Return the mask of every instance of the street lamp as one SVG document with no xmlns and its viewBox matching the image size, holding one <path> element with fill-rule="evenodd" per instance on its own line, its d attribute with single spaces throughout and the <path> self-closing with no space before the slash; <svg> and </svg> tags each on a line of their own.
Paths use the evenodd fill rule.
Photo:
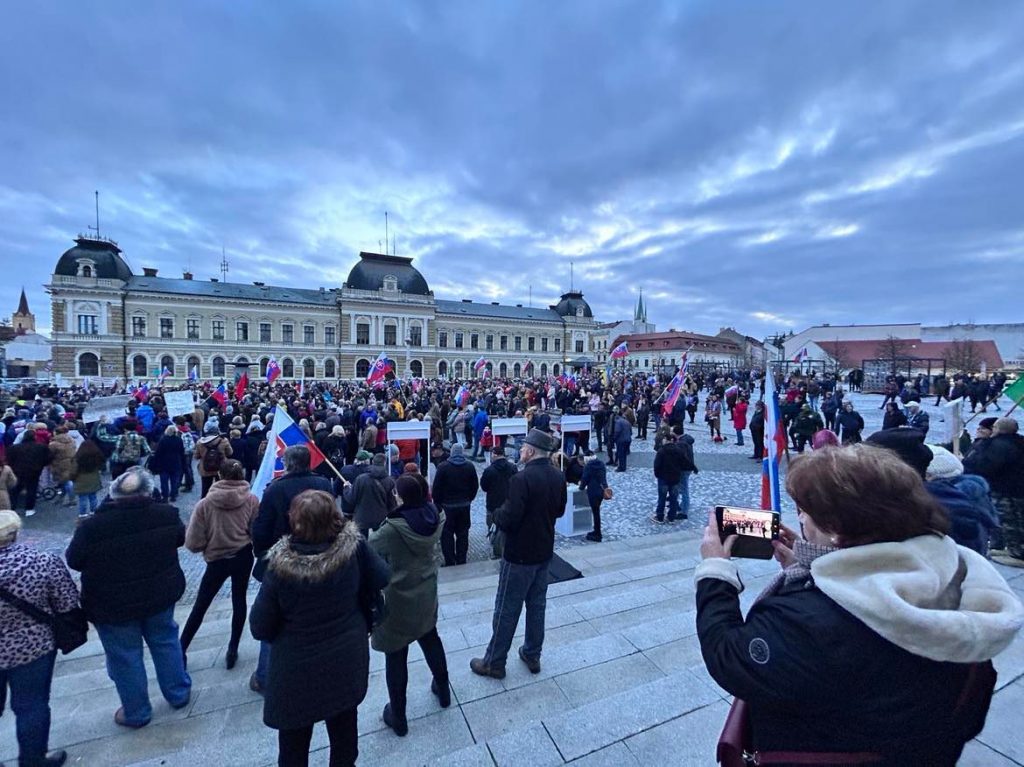
<svg viewBox="0 0 1024 767">
<path fill-rule="evenodd" d="M 406 373 L 405 377 L 409 380 L 412 376 L 411 365 L 411 351 L 412 341 L 411 337 L 405 337 L 404 342 L 406 357 Z"/>
</svg>

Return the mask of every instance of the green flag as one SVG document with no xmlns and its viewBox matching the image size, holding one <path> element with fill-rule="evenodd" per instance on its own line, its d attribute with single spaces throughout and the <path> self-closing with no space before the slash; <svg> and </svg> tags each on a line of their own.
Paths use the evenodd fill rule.
<svg viewBox="0 0 1024 767">
<path fill-rule="evenodd" d="M 1004 395 L 1008 397 L 1012 402 L 1016 403 L 1024 399 L 1024 374 L 1013 383 L 1006 388 L 1002 393 Z"/>
</svg>

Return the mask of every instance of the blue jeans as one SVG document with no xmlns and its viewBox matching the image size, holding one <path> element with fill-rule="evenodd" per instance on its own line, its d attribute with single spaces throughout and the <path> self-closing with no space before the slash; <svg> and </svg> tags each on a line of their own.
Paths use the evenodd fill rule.
<svg viewBox="0 0 1024 767">
<path fill-rule="evenodd" d="M 737 440 L 736 444 L 739 446 L 744 446 L 743 433 L 743 429 L 739 428 L 736 428 L 736 432 Z"/>
<path fill-rule="evenodd" d="M 144 619 L 117 624 L 96 624 L 97 632 L 104 648 L 108 675 L 115 684 L 124 710 L 125 721 L 130 725 L 144 725 L 150 721 L 152 713 L 148 692 L 147 674 L 143 660 L 143 639 L 149 648 L 162 694 L 171 706 L 179 708 L 189 703 L 192 681 L 185 669 L 178 631 L 171 607 Z"/>
<path fill-rule="evenodd" d="M 269 667 L 271 647 L 270 642 L 264 641 L 260 641 L 260 646 L 257 665 L 254 676 L 261 687 L 265 688 L 267 683 L 267 678 Z"/>
<path fill-rule="evenodd" d="M 668 516 L 668 520 L 673 520 L 679 515 L 679 483 L 670 486 L 665 480 L 657 479 L 657 486 L 658 500 L 655 514 L 656 518 L 660 520 L 664 519 L 665 502 L 667 497 L 669 507 Z"/>
<path fill-rule="evenodd" d="M 813 395 L 809 395 L 808 401 L 813 411 L 818 411 L 818 404 L 819 396 Z"/>
<path fill-rule="evenodd" d="M 550 560 L 538 565 L 524 565 L 511 563 L 502 559 L 492 624 L 493 632 L 484 657 L 485 662 L 492 668 L 504 669 L 524 603 L 526 607 L 525 639 L 522 650 L 526 657 L 539 660 L 543 645 L 545 626 L 546 595 L 548 584 L 548 571 Z"/>
<path fill-rule="evenodd" d="M 15 726 L 21 764 L 28 764 L 44 758 L 47 751 L 51 720 L 51 712 L 49 703 L 56 651 L 52 651 L 34 661 L 5 670 L 0 670 L 0 689 L 10 688 L 10 703 L 16 719 Z"/>
<path fill-rule="evenodd" d="M 159 477 L 160 480 L 161 496 L 164 501 L 177 498 L 182 477 L 182 471 L 177 471 L 172 473 L 164 472 L 160 472 Z"/>
<path fill-rule="evenodd" d="M 80 494 L 77 496 L 78 506 L 78 512 L 79 516 L 86 516 L 95 512 L 97 504 L 97 493 L 90 493 Z"/>
<path fill-rule="evenodd" d="M 692 472 L 690 471 L 682 471 L 681 478 L 678 486 L 678 498 L 679 510 L 682 516 L 685 517 L 689 516 L 690 506 L 689 484 Z"/>
</svg>

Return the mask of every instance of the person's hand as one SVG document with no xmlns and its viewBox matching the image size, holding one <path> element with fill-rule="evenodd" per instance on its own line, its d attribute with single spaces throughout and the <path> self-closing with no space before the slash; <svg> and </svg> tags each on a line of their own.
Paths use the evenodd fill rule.
<svg viewBox="0 0 1024 767">
<path fill-rule="evenodd" d="M 795 563 L 796 559 L 793 548 L 797 539 L 797 533 L 790 528 L 784 525 L 780 525 L 779 538 L 772 542 L 774 553 L 774 558 L 779 562 L 781 567 L 785 568 Z"/>
<path fill-rule="evenodd" d="M 721 540 L 714 514 L 709 516 L 709 521 L 704 533 L 700 548 L 702 559 L 717 558 L 730 558 L 732 546 L 738 536 L 734 535 L 728 536 L 723 544 Z"/>
</svg>

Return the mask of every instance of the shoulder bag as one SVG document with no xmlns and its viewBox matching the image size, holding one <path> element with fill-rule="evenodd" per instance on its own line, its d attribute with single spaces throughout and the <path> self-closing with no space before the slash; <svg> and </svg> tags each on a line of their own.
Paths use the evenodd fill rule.
<svg viewBox="0 0 1024 767">
<path fill-rule="evenodd" d="M 52 629 L 56 646 L 65 656 L 87 642 L 88 626 L 84 611 L 80 606 L 63 613 L 57 613 L 51 614 L 24 600 L 0 586 L 0 599 L 4 600 L 34 620 L 48 626 Z"/>
<path fill-rule="evenodd" d="M 357 546 L 357 560 L 360 576 L 358 597 L 360 607 L 367 624 L 367 632 L 370 633 L 383 622 L 387 615 L 387 609 L 384 590 L 372 588 L 368 574 L 367 555 L 366 551 L 368 544 L 364 541 L 360 541 Z"/>
</svg>

